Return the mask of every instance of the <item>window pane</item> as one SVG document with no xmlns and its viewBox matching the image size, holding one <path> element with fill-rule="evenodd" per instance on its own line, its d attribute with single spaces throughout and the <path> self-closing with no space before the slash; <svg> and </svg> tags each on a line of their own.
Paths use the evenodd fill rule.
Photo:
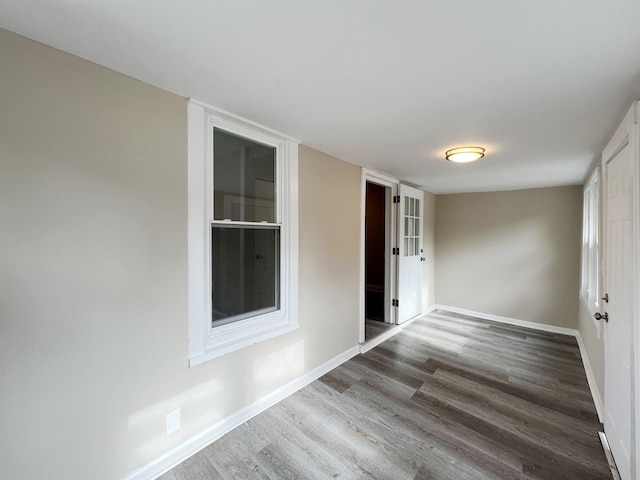
<svg viewBox="0 0 640 480">
<path fill-rule="evenodd" d="M 280 231 L 278 227 L 266 228 L 240 227 L 236 228 L 217 225 L 211 227 L 212 237 L 212 325 L 217 326 L 279 309 L 280 262 L 279 255 Z"/>
<path fill-rule="evenodd" d="M 228 220 L 275 223 L 275 171 L 276 151 L 275 147 L 266 146 L 245 138 L 214 128 L 214 220 Z"/>
</svg>

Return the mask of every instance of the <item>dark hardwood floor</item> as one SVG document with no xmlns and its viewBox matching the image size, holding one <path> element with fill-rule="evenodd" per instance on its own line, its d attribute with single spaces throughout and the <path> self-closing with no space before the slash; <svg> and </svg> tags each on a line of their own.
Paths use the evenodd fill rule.
<svg viewBox="0 0 640 480">
<path fill-rule="evenodd" d="M 598 436 L 599 425 L 575 338 L 438 312 L 416 320 L 401 332 L 365 354 L 357 356 L 241 426 L 162 476 L 162 480 L 238 479 L 445 479 L 450 480 L 517 479 L 590 480 L 612 478 Z"/>
</svg>

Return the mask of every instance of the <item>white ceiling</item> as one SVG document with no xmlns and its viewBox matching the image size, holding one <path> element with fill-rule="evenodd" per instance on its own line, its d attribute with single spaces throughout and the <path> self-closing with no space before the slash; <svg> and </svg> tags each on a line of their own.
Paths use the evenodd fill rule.
<svg viewBox="0 0 640 480">
<path fill-rule="evenodd" d="M 580 183 L 633 99 L 640 97 L 640 0 L 527 1 L 523 0 L 447 1 L 281 0 L 245 1 L 143 0 L 120 1 L 0 0 L 0 26 L 186 97 L 192 97 L 269 126 L 346 161 L 380 170 L 436 193 L 499 190 Z M 456 165 L 442 159 L 445 149 L 466 144 L 486 146 L 488 155 L 476 164 Z"/>
</svg>

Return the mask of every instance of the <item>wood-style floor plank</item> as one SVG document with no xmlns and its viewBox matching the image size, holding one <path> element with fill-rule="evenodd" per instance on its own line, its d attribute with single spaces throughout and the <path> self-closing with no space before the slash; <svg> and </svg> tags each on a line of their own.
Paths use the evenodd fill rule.
<svg viewBox="0 0 640 480">
<path fill-rule="evenodd" d="M 365 354 L 359 355 L 232 431 L 161 477 L 165 480 L 246 479 L 286 479 L 493 480 L 497 479 L 530 480 L 599 480 L 612 478 L 597 432 L 600 428 L 575 338 L 443 312 L 435 312 L 413 322 L 401 332 Z"/>
</svg>

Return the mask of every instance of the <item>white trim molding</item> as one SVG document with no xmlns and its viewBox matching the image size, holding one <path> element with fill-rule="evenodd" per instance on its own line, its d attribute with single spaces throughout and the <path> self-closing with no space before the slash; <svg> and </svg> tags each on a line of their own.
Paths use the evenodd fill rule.
<svg viewBox="0 0 640 480">
<path fill-rule="evenodd" d="M 613 457 L 609 443 L 605 433 L 603 432 L 599 432 L 599 435 L 609 467 L 611 471 L 613 480 L 622 480 L 619 473 Z"/>
<path fill-rule="evenodd" d="M 171 449 L 156 459 L 124 476 L 121 480 L 152 480 L 165 473 L 235 428 L 276 404 L 360 353 L 360 347 L 356 346 L 351 348 L 285 385 L 220 421 L 210 426 L 200 433 Z"/>
<path fill-rule="evenodd" d="M 598 416 L 600 423 L 603 423 L 604 402 L 596 384 L 595 377 L 582 337 L 579 331 L 578 331 L 575 336 L 579 346 L 580 352 L 588 383 Z"/>
<path fill-rule="evenodd" d="M 423 315 L 429 314 L 437 309 L 437 305 L 435 304 L 433 304 L 425 308 L 424 309 Z"/>
<path fill-rule="evenodd" d="M 636 100 L 631 107 L 633 124 L 631 138 L 631 144 L 634 150 L 633 169 L 633 216 L 635 220 L 632 235 L 632 242 L 634 246 L 633 289 L 632 287 L 633 303 L 632 307 L 634 327 L 633 342 L 633 374 L 635 379 L 633 388 L 634 402 L 634 427 L 635 433 L 634 437 L 635 445 L 634 451 L 635 457 L 635 468 L 634 473 L 636 478 L 640 478 L 640 381 L 637 380 L 640 373 L 640 251 L 640 168 L 640 100 Z"/>
</svg>

